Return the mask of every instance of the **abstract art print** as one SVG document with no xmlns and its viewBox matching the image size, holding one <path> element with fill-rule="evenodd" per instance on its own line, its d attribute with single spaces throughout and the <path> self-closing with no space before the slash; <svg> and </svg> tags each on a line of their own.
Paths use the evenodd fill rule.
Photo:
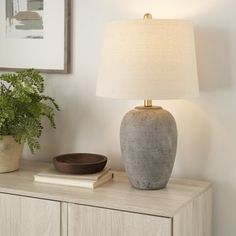
<svg viewBox="0 0 236 236">
<path fill-rule="evenodd" d="M 14 38 L 37 39 L 43 39 L 44 33 L 43 15 L 44 11 L 44 0 L 6 0 L 6 36 L 10 38 Z"/>
<path fill-rule="evenodd" d="M 70 73 L 71 64 L 70 60 L 71 56 L 71 0 L 0 0 L 0 71 L 15 71 L 29 68 L 33 68 L 41 72 L 52 73 Z"/>
</svg>

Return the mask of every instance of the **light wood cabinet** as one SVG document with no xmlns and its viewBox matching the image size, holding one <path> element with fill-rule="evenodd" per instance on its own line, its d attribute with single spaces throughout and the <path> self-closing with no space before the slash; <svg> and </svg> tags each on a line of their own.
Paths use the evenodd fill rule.
<svg viewBox="0 0 236 236">
<path fill-rule="evenodd" d="M 0 235 L 7 236 L 212 236 L 211 225 L 212 201 L 212 188 L 211 184 L 205 181 L 201 181 L 182 179 L 171 179 L 166 189 L 155 191 L 143 191 L 132 188 L 129 183 L 124 173 L 116 172 L 114 180 L 94 190 L 81 189 L 73 187 L 68 187 L 35 183 L 33 180 L 33 175 L 50 166 L 46 163 L 31 162 L 25 161 L 22 166 L 20 171 L 5 174 L 0 176 Z"/>
<path fill-rule="evenodd" d="M 93 207 L 83 206 L 73 204 L 69 204 L 68 209 L 68 236 L 134 236 L 146 236 L 148 231 L 148 236 L 171 236 L 171 218 L 165 218 L 140 214 L 131 213 L 120 211 L 106 209 Z"/>
<path fill-rule="evenodd" d="M 0 236 L 40 236 L 44 235 L 53 236 L 60 236 L 60 203 L 56 202 L 38 199 L 18 196 L 6 194 L 0 194 Z"/>
</svg>

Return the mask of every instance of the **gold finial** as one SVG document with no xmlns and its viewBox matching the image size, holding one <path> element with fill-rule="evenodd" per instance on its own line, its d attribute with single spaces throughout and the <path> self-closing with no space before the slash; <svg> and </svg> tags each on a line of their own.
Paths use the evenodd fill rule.
<svg viewBox="0 0 236 236">
<path fill-rule="evenodd" d="M 151 20 L 152 18 L 152 14 L 148 13 L 147 12 L 144 16 L 144 20 Z"/>
</svg>

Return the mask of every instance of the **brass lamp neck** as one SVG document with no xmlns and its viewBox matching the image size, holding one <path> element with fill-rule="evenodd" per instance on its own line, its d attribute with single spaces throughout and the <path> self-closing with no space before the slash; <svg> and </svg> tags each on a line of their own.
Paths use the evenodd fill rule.
<svg viewBox="0 0 236 236">
<path fill-rule="evenodd" d="M 144 107 L 152 107 L 152 100 L 151 99 L 148 99 L 144 100 Z"/>
<path fill-rule="evenodd" d="M 152 107 L 152 100 L 150 99 L 145 99 L 144 102 L 144 107 L 148 108 Z M 145 20 L 152 20 L 152 15 L 150 13 L 146 13 L 143 18 Z"/>
<path fill-rule="evenodd" d="M 144 102 L 144 107 L 148 108 L 152 107 L 152 100 L 150 99 L 145 99 Z M 146 13 L 143 18 L 145 20 L 152 20 L 152 15 L 150 13 Z"/>
</svg>

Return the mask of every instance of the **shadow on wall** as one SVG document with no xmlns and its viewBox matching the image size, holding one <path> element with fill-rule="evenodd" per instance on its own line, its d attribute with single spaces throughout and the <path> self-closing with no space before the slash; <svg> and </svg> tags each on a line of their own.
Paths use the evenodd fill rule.
<svg viewBox="0 0 236 236">
<path fill-rule="evenodd" d="M 212 164 L 217 166 L 221 160 L 220 155 L 227 155 L 228 159 L 232 159 L 232 143 L 228 139 L 235 135 L 233 134 L 235 127 L 234 110 L 225 105 L 227 100 L 232 106 L 234 102 L 234 92 L 232 89 L 234 81 L 231 72 L 231 61 L 229 36 L 229 32 L 221 29 L 195 26 L 196 49 L 199 77 L 200 93 L 200 97 L 195 100 L 182 102 L 177 112 L 177 120 L 179 128 L 179 146 L 175 171 L 175 174 L 180 175 L 184 173 L 186 177 L 201 178 L 214 178 L 214 170 Z"/>
<path fill-rule="evenodd" d="M 232 68 L 233 63 L 231 60 L 233 52 L 232 47 L 232 41 L 230 41 L 230 32 L 225 29 L 225 30 L 213 28 L 204 28 L 196 27 L 196 50 L 198 67 L 199 77 L 199 82 L 201 95 L 198 100 L 198 104 L 208 115 L 211 119 L 216 121 L 221 126 L 225 129 L 226 132 L 231 133 L 233 129 L 236 133 L 235 118 L 235 113 L 234 109 L 229 109 L 229 105 L 232 108 L 236 106 L 236 94 L 234 90 L 234 82 L 235 84 L 233 73 L 234 68 Z"/>
<path fill-rule="evenodd" d="M 208 28 L 204 28 L 196 27 L 195 30 L 196 50 L 199 78 L 200 90 L 204 92 L 205 91 L 213 91 L 222 90 L 231 87 L 233 83 L 230 73 L 231 70 L 230 65 L 230 57 L 229 40 L 229 36 L 227 32 L 221 29 Z"/>
<path fill-rule="evenodd" d="M 188 102 L 179 115 L 181 136 L 180 147 L 176 170 L 177 175 L 184 173 L 186 177 L 206 178 L 214 183 L 214 216 L 213 220 L 214 228 L 214 235 L 224 235 L 226 229 L 233 234 L 225 233 L 228 235 L 235 235 L 235 224 L 232 218 L 233 213 L 231 209 L 234 202 L 236 192 L 234 187 L 235 185 L 235 149 L 236 131 L 235 120 L 236 94 L 234 86 L 233 67 L 233 63 L 231 60 L 233 54 L 231 37 L 229 29 L 225 25 L 225 29 L 208 27 L 204 28 L 197 26 L 195 30 L 197 59 L 198 65 L 200 90 L 201 92 L 200 97 L 194 101 Z"/>
<path fill-rule="evenodd" d="M 186 101 L 177 101 L 175 105 L 177 108 L 174 115 L 176 119 L 178 130 L 178 144 L 175 167 L 174 168 L 174 175 L 182 177 L 197 178 L 207 178 L 208 168 L 210 162 L 211 156 L 210 152 L 211 152 L 213 132 L 212 127 L 212 120 L 209 116 L 206 111 L 193 101 Z"/>
</svg>

